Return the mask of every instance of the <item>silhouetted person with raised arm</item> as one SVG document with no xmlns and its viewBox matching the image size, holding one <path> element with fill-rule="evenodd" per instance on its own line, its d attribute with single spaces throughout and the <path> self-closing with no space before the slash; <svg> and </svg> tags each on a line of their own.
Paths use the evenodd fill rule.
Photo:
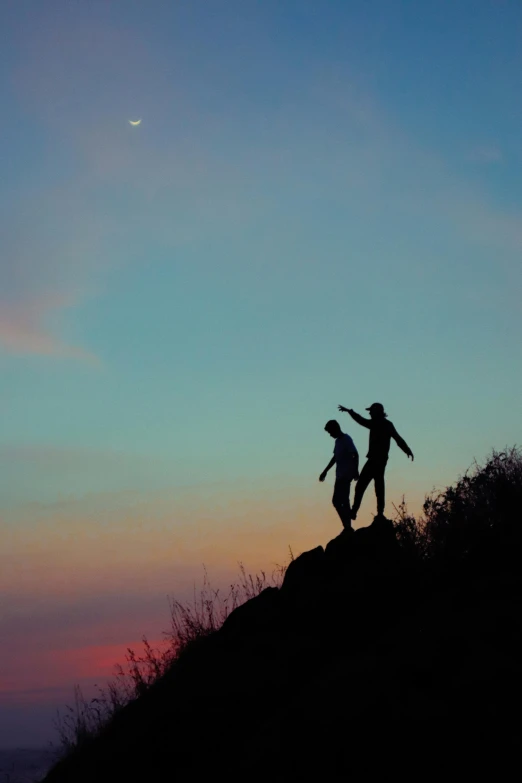
<svg viewBox="0 0 522 783">
<path fill-rule="evenodd" d="M 352 439 L 348 434 L 342 432 L 340 425 L 336 420 L 329 420 L 323 429 L 335 440 L 334 456 L 319 477 L 319 481 L 323 482 L 330 468 L 336 465 L 336 477 L 332 502 L 338 514 L 345 529 L 351 529 L 350 500 L 350 489 L 351 481 L 358 478 L 359 455 Z"/>
<path fill-rule="evenodd" d="M 356 422 L 370 430 L 369 441 L 369 449 L 366 462 L 360 474 L 355 490 L 354 504 L 351 513 L 351 519 L 355 520 L 365 491 L 369 483 L 373 480 L 377 501 L 377 516 L 383 516 L 385 505 L 385 483 L 384 476 L 389 453 L 391 438 L 395 440 L 397 444 L 413 461 L 414 455 L 404 439 L 398 434 L 393 424 L 389 421 L 381 403 L 374 403 L 367 409 L 370 413 L 370 419 L 364 418 L 352 409 L 348 409 L 340 405 L 338 407 L 340 411 L 347 412 Z"/>
</svg>

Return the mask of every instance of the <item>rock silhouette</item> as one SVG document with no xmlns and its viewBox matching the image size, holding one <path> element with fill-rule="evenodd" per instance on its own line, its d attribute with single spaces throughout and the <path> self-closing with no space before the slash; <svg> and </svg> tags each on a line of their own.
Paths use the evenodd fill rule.
<svg viewBox="0 0 522 783">
<path fill-rule="evenodd" d="M 379 517 L 369 527 L 344 531 L 325 546 L 303 553 L 289 564 L 281 588 L 268 588 L 232 612 L 220 630 L 189 645 L 160 680 L 116 715 L 99 736 L 58 763 L 45 779 L 46 783 L 95 781 L 198 780 L 209 778 L 253 781 L 342 780 L 411 774 L 423 779 L 439 765 L 452 772 L 483 771 L 488 755 L 494 757 L 497 778 L 519 746 L 519 725 L 513 717 L 522 693 L 522 580 L 520 561 L 522 550 L 522 459 L 518 455 L 502 475 L 486 469 L 427 503 L 423 543 L 412 543 L 415 532 L 406 514 L 395 523 Z"/>
</svg>

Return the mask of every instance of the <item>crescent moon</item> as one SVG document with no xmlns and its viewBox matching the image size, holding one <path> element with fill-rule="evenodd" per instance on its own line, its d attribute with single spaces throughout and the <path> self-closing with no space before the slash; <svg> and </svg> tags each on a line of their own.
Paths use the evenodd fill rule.
<svg viewBox="0 0 522 783">
<path fill-rule="evenodd" d="M 141 117 L 138 121 L 129 120 L 129 124 L 132 126 L 136 126 L 140 125 L 142 120 L 141 121 Z"/>
</svg>

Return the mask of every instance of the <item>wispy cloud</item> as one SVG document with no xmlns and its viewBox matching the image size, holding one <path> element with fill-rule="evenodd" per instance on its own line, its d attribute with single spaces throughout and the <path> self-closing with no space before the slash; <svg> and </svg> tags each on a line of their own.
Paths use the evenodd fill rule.
<svg viewBox="0 0 522 783">
<path fill-rule="evenodd" d="M 506 213 L 483 188 L 453 172 L 442 156 L 423 148 L 367 94 L 347 85 L 345 77 L 327 73 L 309 85 L 306 100 L 285 103 L 267 118 L 249 109 L 243 116 L 224 107 L 222 113 L 205 109 L 204 90 L 196 74 L 184 79 L 163 67 L 162 51 L 148 48 L 140 36 L 111 25 L 105 9 L 84 14 L 33 17 L 22 48 L 24 60 L 13 76 L 14 88 L 27 111 L 76 162 L 76 174 L 35 197 L 34 209 L 28 209 L 26 194 L 18 207 L 20 224 L 7 254 L 11 270 L 18 270 L 15 282 L 31 280 L 32 290 L 65 282 L 82 288 L 102 281 L 108 267 L 127 263 L 138 247 L 148 254 L 148 241 L 170 248 L 209 236 L 214 240 L 268 220 L 292 212 L 298 199 L 311 203 L 329 200 L 342 204 L 348 214 L 361 214 L 376 224 L 389 218 L 391 208 L 407 228 L 420 220 L 459 234 L 463 242 L 518 252 L 522 244 L 519 213 Z M 0 323 L 0 345 L 11 353 L 93 359 L 86 351 L 61 341 L 46 325 L 64 304 L 44 305 L 29 299 L 14 312 L 7 310 Z M 493 144 L 470 145 L 469 159 L 485 166 L 503 161 L 501 146 Z M 145 125 L 131 130 L 126 119 L 138 109 Z M 509 275 L 520 274 L 506 260 Z M 1 278 L 14 276 L 0 266 Z"/>
<path fill-rule="evenodd" d="M 72 298 L 61 295 L 43 295 L 15 303 L 0 303 L 0 346 L 4 352 L 19 355 L 34 355 L 61 358 L 70 358 L 95 363 L 99 362 L 97 357 L 86 349 L 66 343 L 48 327 L 48 320 L 58 311 L 73 304 Z"/>
<path fill-rule="evenodd" d="M 486 164 L 502 162 L 503 156 L 501 149 L 495 145 L 480 145 L 472 148 L 468 154 L 468 159 L 473 162 Z"/>
</svg>

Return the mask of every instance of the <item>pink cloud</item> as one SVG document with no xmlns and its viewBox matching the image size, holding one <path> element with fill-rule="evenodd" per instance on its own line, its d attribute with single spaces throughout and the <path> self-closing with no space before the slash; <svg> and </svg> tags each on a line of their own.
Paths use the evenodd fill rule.
<svg viewBox="0 0 522 783">
<path fill-rule="evenodd" d="M 95 679 L 101 685 L 113 675 L 118 664 L 124 667 L 129 648 L 140 656 L 143 650 L 143 641 L 130 637 L 118 644 L 96 645 L 86 645 L 70 649 L 55 648 L 51 644 L 45 649 L 32 650 L 29 646 L 7 662 L 0 678 L 0 693 L 3 698 L 10 694 L 19 695 L 25 691 L 36 691 L 69 687 L 80 680 Z M 162 651 L 169 647 L 162 638 L 149 640 L 153 649 Z"/>
<path fill-rule="evenodd" d="M 20 301 L 16 303 L 0 303 L 0 346 L 5 352 L 16 355 L 35 355 L 62 358 L 72 358 L 93 362 L 97 362 L 96 356 L 81 347 L 66 344 L 47 327 L 47 320 L 57 311 L 65 307 L 71 306 L 72 302 L 70 298 L 62 295 L 41 295 L 28 300 Z"/>
</svg>

